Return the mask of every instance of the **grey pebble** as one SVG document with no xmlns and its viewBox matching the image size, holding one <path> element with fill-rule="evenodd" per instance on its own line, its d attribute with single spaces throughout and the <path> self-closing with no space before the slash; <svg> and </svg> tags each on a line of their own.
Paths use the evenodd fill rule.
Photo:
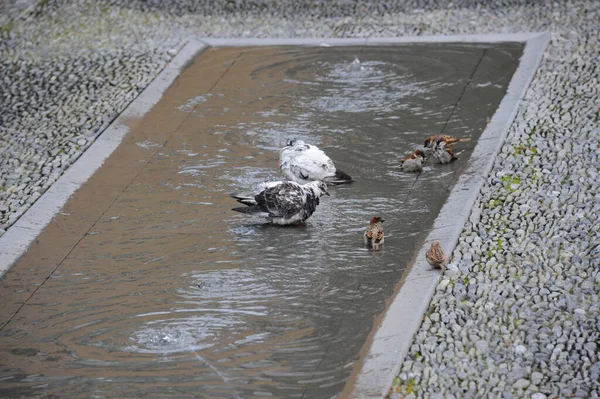
<svg viewBox="0 0 600 399">
<path fill-rule="evenodd" d="M 530 385 L 530 381 L 529 381 L 525 379 L 519 379 L 511 386 L 516 389 L 525 389 Z"/>
</svg>

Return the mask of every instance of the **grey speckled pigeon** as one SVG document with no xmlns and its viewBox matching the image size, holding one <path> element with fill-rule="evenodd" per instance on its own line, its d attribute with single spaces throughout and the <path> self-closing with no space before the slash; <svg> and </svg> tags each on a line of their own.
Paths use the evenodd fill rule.
<svg viewBox="0 0 600 399">
<path fill-rule="evenodd" d="M 265 217 L 272 223 L 280 225 L 291 225 L 301 223 L 307 219 L 314 213 L 322 195 L 329 195 L 327 192 L 327 186 L 324 182 L 316 181 L 311 182 L 301 185 L 292 181 L 276 181 L 261 184 L 254 194 L 250 195 L 238 194 L 231 194 L 237 201 L 247 206 L 234 208 L 232 210 L 243 213 L 256 215 Z"/>
</svg>

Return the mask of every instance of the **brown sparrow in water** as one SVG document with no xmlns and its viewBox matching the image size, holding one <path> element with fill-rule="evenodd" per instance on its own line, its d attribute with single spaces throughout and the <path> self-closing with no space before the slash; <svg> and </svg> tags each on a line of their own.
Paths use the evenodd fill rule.
<svg viewBox="0 0 600 399">
<path fill-rule="evenodd" d="M 439 268 L 445 271 L 446 261 L 446 257 L 438 241 L 434 241 L 429 249 L 426 253 L 426 258 L 429 264 L 434 268 Z"/>
<path fill-rule="evenodd" d="M 454 136 L 446 135 L 433 135 L 431 136 L 430 136 L 425 140 L 424 145 L 427 148 L 431 148 L 433 147 L 433 143 L 435 143 L 441 140 L 441 141 L 445 142 L 447 146 L 451 146 L 455 144 L 460 141 L 469 141 L 465 139 L 460 139 Z"/>
<path fill-rule="evenodd" d="M 426 155 L 430 156 L 438 163 L 444 164 L 449 163 L 456 158 L 451 148 L 455 144 L 460 141 L 468 141 L 471 139 L 460 139 L 454 136 L 444 135 L 434 135 L 427 138 L 424 143 L 425 151 Z"/>
<path fill-rule="evenodd" d="M 405 172 L 419 172 L 423 170 L 423 164 L 426 160 L 426 156 L 424 152 L 419 149 L 416 149 L 402 160 L 402 170 Z"/>
<path fill-rule="evenodd" d="M 369 226 L 366 229 L 364 233 L 364 238 L 365 244 L 372 248 L 374 250 L 379 250 L 381 245 L 384 243 L 384 230 L 382 226 L 384 219 L 378 216 L 371 218 Z"/>
</svg>

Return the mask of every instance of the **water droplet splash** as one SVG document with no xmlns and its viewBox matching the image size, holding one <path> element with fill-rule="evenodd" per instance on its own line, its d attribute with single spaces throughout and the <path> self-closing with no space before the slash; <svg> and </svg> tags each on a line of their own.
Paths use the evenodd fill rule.
<svg viewBox="0 0 600 399">
<path fill-rule="evenodd" d="M 353 72 L 358 72 L 362 70 L 363 68 L 359 59 L 357 58 L 356 58 L 351 62 L 350 66 L 350 70 Z"/>
<path fill-rule="evenodd" d="M 210 334 L 200 328 L 195 329 L 191 326 L 179 326 L 159 327 L 155 328 L 150 326 L 135 333 L 131 340 L 136 343 L 125 348 L 124 351 L 139 353 L 169 354 L 200 350 L 210 347 Z"/>
</svg>

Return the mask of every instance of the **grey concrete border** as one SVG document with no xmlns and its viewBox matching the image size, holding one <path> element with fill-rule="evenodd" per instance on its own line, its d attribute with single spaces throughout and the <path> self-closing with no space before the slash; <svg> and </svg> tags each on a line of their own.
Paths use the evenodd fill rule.
<svg viewBox="0 0 600 399">
<path fill-rule="evenodd" d="M 92 176 L 105 160 L 118 146 L 128 131 L 126 122 L 129 118 L 142 116 L 146 113 L 159 101 L 163 94 L 184 68 L 196 55 L 207 47 L 203 42 L 191 40 L 181 48 L 179 52 L 146 88 L 127 107 L 100 135 L 94 142 L 79 158 L 0 238 L 0 277 L 22 256 L 40 233 L 64 205 L 72 194 Z"/>
<path fill-rule="evenodd" d="M 349 46 L 424 43 L 480 43 L 525 42 L 524 53 L 501 104 L 480 138 L 470 160 L 468 168 L 460 177 L 434 223 L 433 229 L 417 256 L 415 262 L 376 330 L 350 394 L 351 398 L 377 398 L 385 396 L 408 351 L 439 281 L 440 273 L 429 269 L 424 254 L 431 242 L 438 239 L 446 253 L 452 253 L 482 186 L 503 143 L 527 88 L 531 82 L 551 37 L 550 33 L 516 33 L 514 34 L 427 36 L 389 38 L 289 39 L 226 39 L 202 38 L 188 42 L 174 59 L 102 134 L 94 143 L 38 201 L 0 238 L 0 276 L 6 272 L 28 248 L 38 235 L 59 211 L 73 193 L 101 166 L 104 161 L 117 147 L 128 130 L 125 122 L 128 118 L 142 116 L 154 106 L 182 69 L 195 55 L 207 47 L 288 45 L 293 46 Z"/>
<path fill-rule="evenodd" d="M 511 33 L 509 34 L 471 35 L 446 35 L 424 36 L 413 36 L 390 38 L 296 38 L 199 38 L 202 42 L 209 46 L 216 47 L 266 46 L 325 46 L 323 47 L 344 46 L 377 45 L 392 44 L 427 43 L 488 43 L 511 42 L 526 42 L 544 34 L 541 33 Z"/>
<path fill-rule="evenodd" d="M 479 139 L 469 162 L 469 167 L 460 177 L 435 221 L 433 228 L 417 255 L 411 269 L 406 276 L 403 284 L 388 308 L 381 322 L 377 327 L 350 394 L 350 398 L 380 398 L 386 395 L 408 352 L 439 282 L 441 273 L 431 270 L 425 259 L 425 253 L 432 241 L 438 240 L 446 254 L 451 254 L 457 243 L 465 224 L 469 219 L 472 207 L 487 176 L 492 168 L 496 156 L 500 150 L 526 90 L 534 76 L 551 37 L 549 33 L 515 35 L 493 35 L 500 41 L 513 41 L 517 37 L 522 37 L 526 45 L 518 67 L 511 80 L 506 94 L 490 122 Z M 396 42 L 392 39 L 372 41 L 375 43 L 405 43 L 404 39 Z M 469 38 L 471 42 L 488 42 L 485 35 L 481 35 L 476 41 L 474 37 Z"/>
<path fill-rule="evenodd" d="M 211 47 L 234 47 L 257 46 L 322 46 L 326 47 L 341 46 L 357 46 L 366 45 L 367 38 L 332 38 L 328 39 L 310 38 L 228 38 L 199 38 L 202 42 Z"/>
</svg>

